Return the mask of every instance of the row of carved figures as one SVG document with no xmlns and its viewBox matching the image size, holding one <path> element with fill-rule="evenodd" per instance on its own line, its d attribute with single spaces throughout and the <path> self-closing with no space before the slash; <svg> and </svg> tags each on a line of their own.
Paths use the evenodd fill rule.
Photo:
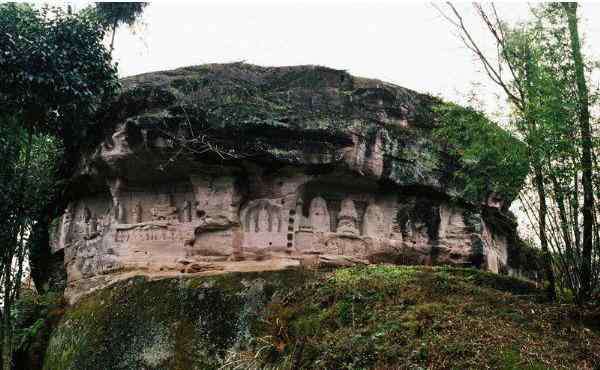
<svg viewBox="0 0 600 370">
<path fill-rule="evenodd" d="M 301 229 L 311 229 L 318 232 L 331 232 L 331 219 L 328 209 L 327 202 L 324 198 L 317 196 L 311 200 L 309 210 L 308 221 L 309 225 L 301 225 Z M 336 232 L 340 234 L 353 235 L 359 235 L 360 231 L 359 226 L 360 222 L 356 208 L 353 200 L 348 197 L 341 202 L 340 212 L 337 216 L 337 221 Z M 364 235 L 375 237 L 382 236 L 385 232 L 385 225 L 383 213 L 380 207 L 373 202 L 367 206 L 362 222 L 362 230 Z"/>
<path fill-rule="evenodd" d="M 362 235 L 377 237 L 385 235 L 385 225 L 383 213 L 380 207 L 374 203 L 368 205 L 361 223 L 353 199 L 348 197 L 343 200 L 338 214 L 335 233 L 349 235 Z M 282 232 L 282 222 L 281 207 L 265 200 L 260 200 L 250 207 L 246 213 L 245 230 L 249 232 L 264 232 L 277 233 Z M 114 216 L 116 223 L 127 223 L 127 216 L 126 211 L 122 203 L 116 200 L 112 216 L 96 218 L 87 206 L 83 207 L 80 224 L 80 229 L 87 238 L 92 238 L 100 234 Z M 189 200 L 185 200 L 179 209 L 173 205 L 170 195 L 160 195 L 157 204 L 152 205 L 149 212 L 153 221 L 179 221 L 179 210 L 181 210 L 181 222 L 192 222 L 192 204 Z M 299 228 L 307 231 L 324 232 L 332 231 L 331 219 L 326 200 L 318 195 L 311 200 L 308 219 L 300 223 Z M 61 244 L 65 246 L 73 218 L 73 212 L 70 206 L 64 214 L 61 230 Z M 141 223 L 143 213 L 142 204 L 138 202 L 131 208 L 130 223 Z M 300 206 L 297 213 L 302 212 Z"/>
<path fill-rule="evenodd" d="M 99 216 L 100 217 L 95 217 L 87 206 L 84 206 L 82 211 L 81 218 L 78 222 L 75 223 L 79 233 L 83 234 L 85 238 L 90 239 L 102 234 L 103 230 L 109 226 L 110 222 L 109 217 Z M 72 207 L 68 206 L 63 216 L 61 225 L 59 241 L 60 246 L 64 247 L 70 242 L 69 237 L 73 224 L 73 214 Z"/>
<path fill-rule="evenodd" d="M 172 205 L 172 199 L 170 195 L 166 194 L 161 194 L 159 197 L 158 202 L 150 208 L 150 214 L 152 218 L 152 221 L 159 221 L 163 220 L 174 221 L 179 221 L 178 212 L 178 208 Z M 192 204 L 189 200 L 185 200 L 181 208 L 182 216 L 181 222 L 192 222 Z M 115 218 L 118 223 L 127 223 L 126 211 L 122 205 L 117 199 L 115 207 Z M 139 223 L 143 222 L 142 215 L 143 215 L 142 204 L 138 201 L 132 209 L 132 215 L 131 219 L 132 223 Z"/>
<path fill-rule="evenodd" d="M 97 217 L 91 211 L 88 206 L 84 205 L 82 211 L 80 221 L 77 223 L 80 231 L 85 237 L 90 238 L 94 237 L 102 233 L 102 231 L 110 222 L 109 218 L 113 218 L 118 223 L 127 223 L 127 216 L 126 211 L 122 203 L 117 200 L 115 203 L 112 216 L 105 217 L 101 216 Z M 178 220 L 178 208 L 173 206 L 169 196 L 161 196 L 158 203 L 154 205 L 150 209 L 150 213 L 153 221 L 169 220 L 170 221 Z M 59 243 L 64 246 L 68 243 L 67 239 L 72 227 L 74 217 L 73 212 L 73 206 L 68 206 L 62 218 Z M 182 222 L 192 222 L 192 204 L 189 200 L 185 200 L 181 208 L 182 216 Z M 143 212 L 141 203 L 137 202 L 134 206 L 131 212 L 131 223 L 139 223 L 143 222 L 142 217 Z"/>
</svg>

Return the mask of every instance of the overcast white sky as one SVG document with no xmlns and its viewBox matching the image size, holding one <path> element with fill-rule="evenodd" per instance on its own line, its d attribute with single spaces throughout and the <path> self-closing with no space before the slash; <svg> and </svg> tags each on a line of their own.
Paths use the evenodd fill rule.
<svg viewBox="0 0 600 370">
<path fill-rule="evenodd" d="M 121 76 L 206 63 L 239 61 L 268 66 L 315 64 L 346 70 L 355 75 L 380 79 L 463 103 L 475 84 L 487 81 L 470 52 L 463 47 L 450 26 L 437 12 L 429 2 L 415 2 L 372 0 L 280 0 L 276 1 L 256 0 L 204 0 L 192 2 L 167 1 L 151 3 L 146 10 L 143 19 L 144 26 L 136 27 L 134 35 L 126 26 L 117 31 L 114 55 L 119 64 Z M 587 38 L 587 52 L 597 56 L 600 52 L 600 4 L 583 3 L 580 12 L 584 32 Z M 521 2 L 497 2 L 502 17 L 513 22 L 526 19 L 529 4 Z M 486 104 L 486 110 L 494 111 L 498 104 L 493 89 L 485 85 L 476 89 Z M 468 23 L 473 24 L 475 30 L 480 26 L 470 3 L 457 3 Z M 481 41 L 485 43 L 487 34 L 480 28 Z"/>
</svg>

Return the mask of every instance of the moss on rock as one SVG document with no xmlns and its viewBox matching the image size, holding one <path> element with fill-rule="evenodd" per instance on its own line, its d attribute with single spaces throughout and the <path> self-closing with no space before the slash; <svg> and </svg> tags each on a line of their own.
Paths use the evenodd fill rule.
<svg viewBox="0 0 600 370">
<path fill-rule="evenodd" d="M 44 368 L 49 370 L 70 369 L 103 370 L 112 369 L 216 369 L 222 365 L 227 355 L 227 350 L 241 346 L 248 336 L 249 326 L 257 316 L 259 308 L 265 305 L 275 291 L 281 289 L 285 290 L 303 282 L 305 274 L 301 273 L 280 272 L 270 273 L 268 282 L 259 274 L 234 274 L 205 278 L 169 279 L 152 281 L 139 277 L 124 281 L 92 294 L 67 311 L 59 327 L 52 336 L 46 356 Z"/>
<path fill-rule="evenodd" d="M 538 289 L 528 282 L 472 269 L 413 267 L 379 265 L 330 271 L 291 270 L 278 272 L 235 274 L 213 277 L 175 278 L 156 281 L 134 278 L 93 293 L 68 310 L 52 337 L 46 353 L 44 368 L 49 370 L 86 369 L 273 369 L 307 368 L 311 369 L 426 368 L 552 368 L 571 363 L 574 368 L 599 362 L 600 334 L 581 322 L 565 315 L 570 310 L 541 302 Z"/>
<path fill-rule="evenodd" d="M 509 204 L 522 185 L 523 177 L 518 175 L 508 186 L 499 173 L 472 173 L 473 179 L 457 177 L 463 164 L 459 150 L 450 151 L 444 135 L 434 135 L 434 131 L 441 125 L 439 106 L 444 106 L 440 99 L 378 80 L 355 77 L 344 71 L 318 66 L 264 67 L 242 63 L 211 64 L 143 74 L 122 79 L 123 92 L 115 102 L 108 107 L 100 119 L 106 136 L 98 135 L 97 142 L 110 137 L 115 126 L 127 121 L 129 137 L 141 137 L 142 129 L 148 138 L 168 132 L 170 138 L 200 133 L 203 139 L 226 154 L 219 156 L 219 160 L 250 158 L 257 162 L 266 161 L 272 167 L 278 164 L 299 166 L 341 164 L 340 155 L 329 155 L 357 143 L 366 146 L 368 157 L 377 137 L 381 139 L 383 166 L 382 178 L 400 186 L 423 186 L 478 204 L 492 191 L 502 193 Z M 475 133 L 497 138 L 501 154 L 512 148 L 524 148 L 523 144 L 509 135 L 494 135 L 498 128 L 491 123 Z M 524 158 L 510 158 L 517 164 L 527 163 Z M 136 150 L 146 150 L 147 146 L 139 146 L 129 143 Z M 187 139 L 186 148 L 192 142 Z"/>
</svg>

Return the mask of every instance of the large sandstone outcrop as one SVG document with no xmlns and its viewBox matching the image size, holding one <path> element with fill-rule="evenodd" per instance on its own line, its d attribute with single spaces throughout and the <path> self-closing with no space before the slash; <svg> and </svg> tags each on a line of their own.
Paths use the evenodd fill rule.
<svg viewBox="0 0 600 370">
<path fill-rule="evenodd" d="M 437 123 L 433 109 L 438 100 L 385 82 L 354 77 L 343 71 L 311 66 L 268 68 L 236 63 L 191 67 L 124 78 L 123 93 L 105 115 L 103 140 L 83 154 L 71 188 L 73 200 L 56 226 L 53 251 L 63 255 L 68 278 L 67 295 L 72 301 L 91 290 L 133 275 L 159 277 L 284 269 L 297 266 L 336 266 L 376 263 L 471 265 L 497 272 L 509 272 L 516 224 L 505 214 L 511 201 L 491 190 L 468 198 L 454 175 L 461 161 L 444 151 L 444 144 L 431 133 Z"/>
</svg>

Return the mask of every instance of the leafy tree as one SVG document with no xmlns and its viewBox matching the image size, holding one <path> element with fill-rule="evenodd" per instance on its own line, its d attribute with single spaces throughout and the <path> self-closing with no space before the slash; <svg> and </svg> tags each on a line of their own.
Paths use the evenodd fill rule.
<svg viewBox="0 0 600 370">
<path fill-rule="evenodd" d="M 493 4 L 490 11 L 486 11 L 481 4 L 474 4 L 477 13 L 492 36 L 498 50 L 498 63 L 495 63 L 491 56 L 484 53 L 469 31 L 463 20 L 462 16 L 452 4 L 448 3 L 451 12 L 450 16 L 441 10 L 439 11 L 450 23 L 456 27 L 463 42 L 479 59 L 490 79 L 504 90 L 512 106 L 518 121 L 518 130 L 523 136 L 528 148 L 528 155 L 533 174 L 533 178 L 539 202 L 538 213 L 538 234 L 545 261 L 545 276 L 549 283 L 548 292 L 548 299 L 555 299 L 555 279 L 548 242 L 546 226 L 547 218 L 547 207 L 543 168 L 543 146 L 539 145 L 539 139 L 544 137 L 541 133 L 541 124 L 534 118 L 532 107 L 537 106 L 536 98 L 541 95 L 534 93 L 537 86 L 534 82 L 540 75 L 536 67 L 536 61 L 537 49 L 532 49 L 530 41 L 532 34 L 522 30 L 511 30 L 500 20 Z"/>
<path fill-rule="evenodd" d="M 40 10 L 24 4 L 0 4 L 0 79 L 4 82 L 0 86 L 0 101 L 4 112 L 19 120 L 28 131 L 37 131 L 71 139 L 76 135 L 81 137 L 85 135 L 90 117 L 104 98 L 111 95 L 118 87 L 116 69 L 111 63 L 110 56 L 101 43 L 105 30 L 97 18 L 87 13 L 72 15 L 66 14 L 61 8 L 44 8 Z"/>
<path fill-rule="evenodd" d="M 3 303 L 1 328 L 3 368 L 10 369 L 14 328 L 11 319 L 11 308 L 20 291 L 22 274 L 29 234 L 38 223 L 48 223 L 48 219 L 54 216 L 59 205 L 52 201 L 64 186 L 64 180 L 73 169 L 73 155 L 83 144 L 93 125 L 93 117 L 101 102 L 115 93 L 118 87 L 117 75 L 109 54 L 103 45 L 104 27 L 97 17 L 88 12 L 76 14 L 65 13 L 61 8 L 46 8 L 38 9 L 26 4 L 5 3 L 0 5 L 0 104 L 0 148 L 2 160 L 0 164 L 0 189 L 2 202 L 0 206 L 0 254 L 2 267 L 0 274 Z"/>
<path fill-rule="evenodd" d="M 472 198 L 477 195 L 484 194 L 498 193 L 505 199 L 514 199 L 518 194 L 514 193 L 514 189 L 518 189 L 527 175 L 529 168 L 525 147 L 510 133 L 489 120 L 483 113 L 470 108 L 466 108 L 450 103 L 440 105 L 435 108 L 442 124 L 435 131 L 436 136 L 445 140 L 453 145 L 446 149 L 450 153 L 455 153 L 461 157 L 462 167 L 456 174 L 457 180 L 465 185 L 467 196 L 478 202 L 483 200 Z"/>
<path fill-rule="evenodd" d="M 132 27 L 140 17 L 148 3 L 144 2 L 96 2 L 96 12 L 102 21 L 105 27 L 111 30 L 110 52 L 114 51 L 114 42 L 116 31 L 119 25 L 126 24 Z"/>
<path fill-rule="evenodd" d="M 558 274 L 561 290 L 564 285 L 574 292 L 581 303 L 590 298 L 592 290 L 600 284 L 600 239 L 593 192 L 600 190 L 600 184 L 594 184 L 592 154 L 595 149 L 590 126 L 589 108 L 593 102 L 588 93 L 586 83 L 586 63 L 581 54 L 576 14 L 576 4 L 551 3 L 532 9 L 532 20 L 512 28 L 502 22 L 493 4 L 485 8 L 477 3 L 474 7 L 497 47 L 499 58 L 485 54 L 471 36 L 458 11 L 450 4 L 451 15 L 443 14 L 459 30 L 463 42 L 479 58 L 490 78 L 504 90 L 512 107 L 514 126 L 527 145 L 531 166 L 531 180 L 520 197 L 530 221 L 537 224 L 536 232 L 544 255 L 549 297 L 553 299 L 555 268 Z"/>
<path fill-rule="evenodd" d="M 552 3 L 533 9 L 534 21 L 515 31 L 507 40 L 507 47 L 512 48 L 514 55 L 520 55 L 519 77 L 528 100 L 526 115 L 534 125 L 530 125 L 533 130 L 527 133 L 531 138 L 531 147 L 540 159 L 539 176 L 543 181 L 548 220 L 547 231 L 549 245 L 552 249 L 554 264 L 561 283 L 560 288 L 567 286 L 581 303 L 588 300 L 599 279 L 597 263 L 598 253 L 598 236 L 592 235 L 597 228 L 597 220 L 594 214 L 592 160 L 589 156 L 593 149 L 589 120 L 589 108 L 593 103 L 593 99 L 589 97 L 585 80 L 585 65 L 580 50 L 576 19 L 567 12 L 564 4 Z M 583 207 L 578 206 L 583 199 Z"/>
<path fill-rule="evenodd" d="M 562 2 L 562 7 L 567 18 L 570 40 L 570 51 L 574 69 L 578 104 L 577 109 L 579 127 L 581 132 L 581 158 L 583 195 L 584 201 L 582 212 L 583 216 L 583 237 L 581 286 L 581 299 L 586 300 L 590 298 L 592 293 L 592 264 L 594 217 L 593 213 L 594 207 L 594 191 L 592 181 L 593 174 L 592 153 L 592 139 L 589 108 L 590 104 L 589 95 L 585 75 L 583 56 L 581 50 L 577 16 L 577 2 L 570 3 Z"/>
</svg>

